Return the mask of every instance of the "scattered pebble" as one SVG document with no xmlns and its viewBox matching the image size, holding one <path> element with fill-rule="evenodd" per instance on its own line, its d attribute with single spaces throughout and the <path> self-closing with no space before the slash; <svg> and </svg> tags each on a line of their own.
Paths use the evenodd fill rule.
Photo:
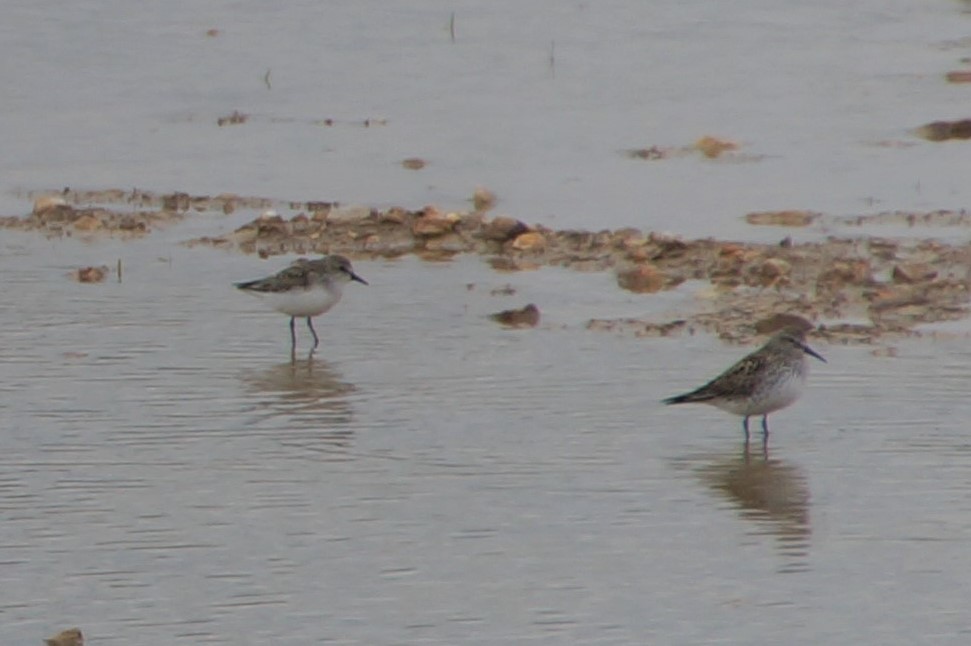
<svg viewBox="0 0 971 646">
<path fill-rule="evenodd" d="M 419 170 L 423 168 L 427 165 L 426 161 L 420 158 L 407 158 L 402 160 L 401 164 L 404 168 L 412 170 Z"/>
<path fill-rule="evenodd" d="M 98 267 L 92 266 L 79 268 L 74 274 L 77 281 L 83 283 L 96 283 L 104 281 L 110 270 L 107 266 L 102 266 Z"/>
<path fill-rule="evenodd" d="M 971 83 L 971 71 L 950 71 L 945 75 L 946 81 L 953 83 Z"/>
<path fill-rule="evenodd" d="M 702 153 L 706 157 L 712 159 L 717 158 L 726 152 L 738 150 L 739 146 L 737 143 L 711 136 L 705 135 L 695 142 L 694 147 Z"/>
<path fill-rule="evenodd" d="M 538 308 L 535 304 L 531 303 L 520 309 L 514 309 L 504 310 L 491 315 L 490 318 L 503 325 L 508 327 L 521 328 L 534 327 L 538 324 L 540 317 L 540 312 Z"/>
<path fill-rule="evenodd" d="M 937 121 L 926 124 L 916 129 L 916 134 L 921 137 L 928 140 L 937 142 L 944 141 L 951 139 L 967 139 L 971 138 L 971 119 L 963 119 L 955 121 Z"/>
<path fill-rule="evenodd" d="M 52 637 L 45 640 L 46 646 L 84 646 L 84 640 L 83 635 L 80 629 L 75 627 L 63 631 Z"/>
<path fill-rule="evenodd" d="M 495 194 L 488 189 L 480 186 L 474 190 L 472 200 L 475 211 L 481 212 L 490 210 L 495 206 L 497 199 Z"/>
<path fill-rule="evenodd" d="M 234 110 L 230 115 L 218 118 L 217 123 L 218 126 L 243 124 L 248 120 L 249 116 L 238 111 Z"/>
</svg>

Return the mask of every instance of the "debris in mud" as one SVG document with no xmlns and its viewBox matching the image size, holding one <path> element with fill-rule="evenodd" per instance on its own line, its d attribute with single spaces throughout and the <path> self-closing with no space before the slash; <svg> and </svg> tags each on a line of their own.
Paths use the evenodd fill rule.
<svg viewBox="0 0 971 646">
<path fill-rule="evenodd" d="M 683 153 L 685 149 L 671 148 L 663 148 L 655 145 L 647 148 L 642 148 L 630 149 L 624 152 L 627 156 L 635 159 L 656 160 L 666 159 L 679 152 Z"/>
<path fill-rule="evenodd" d="M 249 116 L 238 111 L 234 110 L 230 115 L 218 118 L 217 123 L 218 126 L 243 124 L 248 120 Z"/>
<path fill-rule="evenodd" d="M 937 142 L 944 141 L 951 139 L 967 139 L 971 138 L 971 119 L 963 119 L 955 121 L 936 121 L 923 125 L 916 129 L 916 134 L 921 137 L 928 140 Z"/>
<path fill-rule="evenodd" d="M 0 227 L 27 230 L 42 230 L 52 234 L 69 236 L 74 233 L 91 234 L 102 232 L 132 236 L 143 235 L 154 226 L 179 218 L 177 214 L 164 211 L 152 212 L 137 211 L 124 213 L 98 207 L 78 208 L 66 203 L 39 200 L 31 214 L 23 217 L 9 216 L 0 218 Z"/>
<path fill-rule="evenodd" d="M 79 628 L 71 628 L 61 632 L 54 636 L 44 640 L 47 646 L 84 646 L 84 640 L 82 632 Z"/>
<path fill-rule="evenodd" d="M 491 319 L 507 327 L 520 328 L 534 327 L 538 324 L 540 317 L 540 312 L 538 308 L 535 304 L 530 303 L 523 308 L 504 310 L 490 316 Z"/>
<path fill-rule="evenodd" d="M 678 320 L 661 323 L 657 323 L 630 318 L 625 319 L 591 319 L 586 326 L 588 330 L 612 332 L 616 331 L 631 332 L 638 337 L 666 337 L 687 332 L 692 335 L 694 331 L 686 320 Z"/>
<path fill-rule="evenodd" d="M 649 312 L 651 294 L 665 290 L 691 290 L 666 298 L 668 303 L 683 295 L 683 309 L 664 321 L 649 317 L 591 321 L 589 328 L 628 332 L 638 335 L 670 335 L 704 329 L 727 340 L 745 341 L 755 336 L 762 321 L 784 313 L 799 316 L 816 323 L 815 335 L 843 342 L 867 342 L 885 335 L 912 335 L 923 324 L 968 318 L 971 301 L 971 242 L 946 243 L 935 239 L 893 239 L 861 235 L 801 241 L 790 236 L 781 243 L 753 243 L 706 239 L 690 239 L 632 228 L 594 231 L 558 229 L 528 224 L 507 214 L 490 218 L 482 211 L 456 212 L 429 206 L 420 209 L 347 207 L 328 201 L 278 201 L 234 195 L 194 196 L 184 193 L 154 194 L 142 191 L 69 191 L 28 194 L 35 206 L 28 216 L 0 218 L 1 226 L 68 235 L 139 234 L 193 212 L 213 213 L 222 221 L 224 211 L 243 209 L 261 214 L 230 232 L 200 237 L 185 243 L 235 249 L 265 257 L 281 254 L 339 253 L 356 258 L 393 258 L 411 253 L 429 261 L 445 262 L 459 254 L 478 254 L 499 272 L 527 271 L 549 266 L 615 273 L 619 287 L 641 295 Z M 891 213 L 835 218 L 804 211 L 781 211 L 748 216 L 748 221 L 789 226 L 907 224 L 937 226 L 971 226 L 971 214 L 961 211 Z"/>
<path fill-rule="evenodd" d="M 511 285 L 507 283 L 504 286 L 491 289 L 489 293 L 493 296 L 508 296 L 516 294 L 516 289 Z"/>
<path fill-rule="evenodd" d="M 73 274 L 76 280 L 81 283 L 96 283 L 104 281 L 110 270 L 107 266 L 103 266 L 97 267 L 93 266 L 78 268 Z"/>
<path fill-rule="evenodd" d="M 628 149 L 623 151 L 625 155 L 633 159 L 654 160 L 661 160 L 690 155 L 699 152 L 708 159 L 715 159 L 727 152 L 737 151 L 740 147 L 737 143 L 716 137 L 705 135 L 690 145 L 677 147 L 664 147 L 653 145 L 648 147 Z"/>
</svg>

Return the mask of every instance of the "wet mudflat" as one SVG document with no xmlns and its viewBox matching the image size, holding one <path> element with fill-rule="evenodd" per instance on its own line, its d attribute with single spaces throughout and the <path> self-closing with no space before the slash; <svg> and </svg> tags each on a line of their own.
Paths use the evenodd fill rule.
<svg viewBox="0 0 971 646">
<path fill-rule="evenodd" d="M 844 639 L 904 644 L 938 633 L 958 642 L 964 630 L 971 452 L 966 438 L 968 354 L 963 341 L 901 340 L 893 357 L 875 356 L 869 347 L 816 344 L 830 362 L 816 367 L 804 399 L 776 416 L 767 457 L 756 447 L 744 454 L 738 420 L 708 408 L 667 409 L 658 402 L 730 363 L 742 350 L 705 335 L 647 339 L 591 332 L 584 325 L 592 310 L 630 313 L 651 298 L 617 289 L 609 276 L 552 268 L 503 276 L 475 256 L 434 264 L 411 258 L 356 263 L 372 286 L 348 291 L 342 304 L 319 321 L 323 348 L 312 361 L 289 362 L 286 317 L 262 310 L 228 284 L 260 273 L 273 261 L 227 253 L 214 266 L 212 249 L 166 246 L 165 237 L 95 245 L 10 233 L 0 258 L 12 294 L 3 307 L 5 453 L 1 462 L 4 519 L 1 549 L 10 586 L 0 611 L 11 634 L 26 642 L 54 621 L 81 625 L 102 643 L 230 643 L 287 640 L 315 643 L 494 643 L 527 641 L 630 644 L 645 640 L 817 643 Z M 93 254 L 125 260 L 124 280 L 86 286 L 72 281 L 68 270 Z M 523 299 L 546 304 L 538 328 L 508 330 L 489 320 L 488 313 Z"/>
</svg>

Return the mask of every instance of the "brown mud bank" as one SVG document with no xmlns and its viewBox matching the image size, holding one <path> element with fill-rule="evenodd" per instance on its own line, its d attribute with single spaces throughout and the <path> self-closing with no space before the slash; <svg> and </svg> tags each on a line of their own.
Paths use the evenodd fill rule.
<svg viewBox="0 0 971 646">
<path fill-rule="evenodd" d="M 33 211 L 28 216 L 0 218 L 0 226 L 69 234 L 72 230 L 101 235 L 141 233 L 194 211 L 230 213 L 237 209 L 290 209 L 290 218 L 269 210 L 228 234 L 197 238 L 185 244 L 228 248 L 258 255 L 340 253 L 355 258 L 385 258 L 414 254 L 431 261 L 445 261 L 459 254 L 480 254 L 496 271 L 511 272 L 555 265 L 581 271 L 611 271 L 620 288 L 645 295 L 678 288 L 686 295 L 678 316 L 590 320 L 587 328 L 649 336 L 668 336 L 704 330 L 733 341 L 748 341 L 780 314 L 799 315 L 816 324 L 815 335 L 846 343 L 867 343 L 903 335 L 918 335 L 921 324 L 966 319 L 971 291 L 971 243 L 952 244 L 932 239 L 900 239 L 873 236 L 831 237 L 821 241 L 795 242 L 783 233 L 826 219 L 822 214 L 794 211 L 748 214 L 749 224 L 780 226 L 780 242 L 772 244 L 703 239 L 691 240 L 630 228 L 596 231 L 551 229 L 506 216 L 488 217 L 484 211 L 444 212 L 432 206 L 421 209 L 343 207 L 331 202 L 290 202 L 226 195 L 197 198 L 181 192 L 162 196 L 142 191 L 65 192 L 37 197 Z M 963 212 L 874 214 L 839 219 L 844 227 L 880 224 L 971 226 L 971 216 Z M 655 310 L 646 295 L 644 311 Z"/>
</svg>

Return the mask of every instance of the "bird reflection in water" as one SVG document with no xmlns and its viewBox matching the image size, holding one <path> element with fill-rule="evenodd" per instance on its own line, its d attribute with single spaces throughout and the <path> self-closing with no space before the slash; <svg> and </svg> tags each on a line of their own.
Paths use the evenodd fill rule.
<svg viewBox="0 0 971 646">
<path fill-rule="evenodd" d="M 755 524 L 757 534 L 768 534 L 776 537 L 780 554 L 787 558 L 787 563 L 781 571 L 802 571 L 808 569 L 807 558 L 811 533 L 810 516 L 810 493 L 807 480 L 799 467 L 783 460 L 771 458 L 765 443 L 756 449 L 745 442 L 741 455 L 735 454 L 718 459 L 700 468 L 701 477 L 711 490 L 732 503 L 742 518 Z"/>
<path fill-rule="evenodd" d="M 273 436 L 288 446 L 298 446 L 311 450 L 329 452 L 349 446 L 352 432 L 348 426 L 353 419 L 353 410 L 346 397 L 356 389 L 353 385 L 343 381 L 340 374 L 326 362 L 312 357 L 276 365 L 266 369 L 246 373 L 241 377 L 252 405 L 250 409 L 254 416 L 248 425 L 266 427 L 273 431 Z"/>
</svg>

